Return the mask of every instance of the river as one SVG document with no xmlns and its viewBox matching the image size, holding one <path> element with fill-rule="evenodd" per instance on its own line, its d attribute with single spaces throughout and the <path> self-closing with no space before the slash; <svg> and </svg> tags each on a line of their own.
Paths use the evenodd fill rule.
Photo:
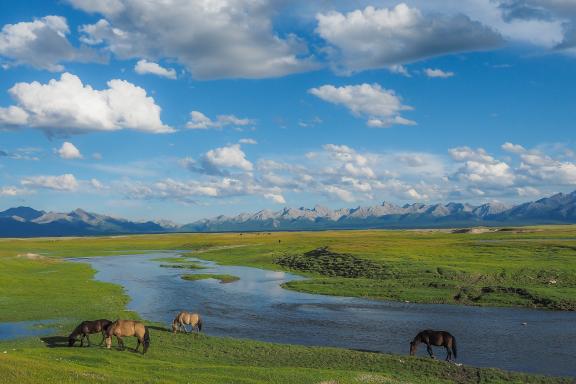
<svg viewBox="0 0 576 384">
<path fill-rule="evenodd" d="M 175 257 L 176 253 L 150 253 L 141 255 L 111 256 L 73 259 L 91 264 L 96 271 L 96 280 L 122 285 L 132 300 L 127 308 L 138 312 L 144 319 L 169 324 L 179 310 L 197 311 L 204 316 L 204 331 L 210 335 L 247 338 L 271 342 L 340 347 L 363 350 L 404 354 L 408 353 L 410 341 L 418 331 L 429 328 L 447 330 L 455 336 L 458 342 L 458 361 L 469 365 L 552 375 L 576 376 L 576 313 L 509 308 L 479 307 L 402 303 L 300 293 L 281 288 L 280 283 L 303 278 L 292 274 L 238 266 L 221 266 L 211 262 L 197 260 L 207 268 L 197 271 L 160 267 L 161 262 L 151 260 L 160 257 Z M 223 285 L 215 280 L 186 281 L 179 277 L 184 273 L 218 273 L 238 276 L 241 280 Z M 443 348 L 434 348 L 438 358 L 446 357 Z M 421 346 L 418 355 L 426 356 L 425 346 Z"/>
</svg>

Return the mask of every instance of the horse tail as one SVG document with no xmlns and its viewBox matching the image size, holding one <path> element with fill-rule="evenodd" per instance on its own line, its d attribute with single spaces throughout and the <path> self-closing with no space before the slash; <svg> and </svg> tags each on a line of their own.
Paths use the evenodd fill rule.
<svg viewBox="0 0 576 384">
<path fill-rule="evenodd" d="M 143 341 L 143 354 L 146 353 L 147 350 L 150 344 L 150 337 L 148 327 L 145 327 L 145 331 Z"/>
<path fill-rule="evenodd" d="M 203 321 L 202 323 L 202 319 L 200 316 L 198 319 L 197 325 L 199 333 L 200 332 L 202 331 Z"/>
<path fill-rule="evenodd" d="M 452 350 L 455 360 L 457 357 L 457 350 L 456 339 L 453 335 L 452 338 Z"/>
</svg>

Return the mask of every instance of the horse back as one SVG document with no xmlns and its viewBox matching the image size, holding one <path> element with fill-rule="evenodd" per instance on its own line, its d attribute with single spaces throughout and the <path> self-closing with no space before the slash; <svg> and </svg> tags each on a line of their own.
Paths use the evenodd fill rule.
<svg viewBox="0 0 576 384">
<path fill-rule="evenodd" d="M 145 328 L 144 324 L 138 321 L 128 320 L 118 320 L 112 324 L 109 329 L 108 333 L 117 336 L 143 336 L 145 332 Z"/>
<path fill-rule="evenodd" d="M 182 311 L 178 314 L 177 319 L 177 321 L 181 324 L 190 324 L 194 325 L 198 322 L 199 318 L 199 314 L 183 311 Z"/>
<path fill-rule="evenodd" d="M 449 332 L 445 331 L 435 331 L 432 333 L 431 342 L 434 344 L 439 346 L 442 345 L 450 345 L 452 341 L 453 337 Z"/>
<path fill-rule="evenodd" d="M 105 319 L 98 319 L 100 320 L 96 320 L 96 331 L 98 332 L 102 332 L 106 330 L 112 323 L 112 321 Z"/>
</svg>

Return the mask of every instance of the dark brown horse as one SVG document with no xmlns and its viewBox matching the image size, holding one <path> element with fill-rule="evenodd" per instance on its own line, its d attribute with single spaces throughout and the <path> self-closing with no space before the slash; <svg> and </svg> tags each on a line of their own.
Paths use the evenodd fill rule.
<svg viewBox="0 0 576 384">
<path fill-rule="evenodd" d="M 103 343 L 105 336 L 106 329 L 113 323 L 109 320 L 105 319 L 98 319 L 100 320 L 88 321 L 84 321 L 77 326 L 72 333 L 68 336 L 68 344 L 71 348 L 77 340 L 77 337 L 81 335 L 80 342 L 81 342 L 80 346 L 82 347 L 84 342 L 85 337 L 90 346 L 89 334 L 102 333 L 102 339 L 99 345 Z"/>
<path fill-rule="evenodd" d="M 428 352 L 431 358 L 434 358 L 433 352 L 431 346 L 444 346 L 447 352 L 446 361 L 451 361 L 453 356 L 455 360 L 457 356 L 456 338 L 448 332 L 444 331 L 424 330 L 416 335 L 410 344 L 410 355 L 415 355 L 417 347 L 420 343 L 426 344 Z"/>
</svg>

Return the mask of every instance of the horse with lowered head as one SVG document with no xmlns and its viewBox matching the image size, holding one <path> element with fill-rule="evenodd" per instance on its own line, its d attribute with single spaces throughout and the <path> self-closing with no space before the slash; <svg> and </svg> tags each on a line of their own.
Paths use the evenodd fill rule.
<svg viewBox="0 0 576 384">
<path fill-rule="evenodd" d="M 417 348 L 420 343 L 426 344 L 428 353 L 432 359 L 434 356 L 431 346 L 443 346 L 447 352 L 446 361 L 451 361 L 452 357 L 457 358 L 457 354 L 456 339 L 449 332 L 443 331 L 425 330 L 418 333 L 414 338 L 410 344 L 410 355 L 415 355 Z"/>
<path fill-rule="evenodd" d="M 125 348 L 122 337 L 128 337 L 132 336 L 137 338 L 138 342 L 135 351 L 138 351 L 139 346 L 143 344 L 143 354 L 146 352 L 150 344 L 150 338 L 148 328 L 142 323 L 138 321 L 128 320 L 117 320 L 109 326 L 106 332 L 106 347 L 110 350 L 112 342 L 112 336 L 116 336 L 119 346 L 123 351 Z"/>
<path fill-rule="evenodd" d="M 77 337 L 81 335 L 80 342 L 81 342 L 80 346 L 82 347 L 84 342 L 85 337 L 90 346 L 89 334 L 102 333 L 102 339 L 99 345 L 101 345 L 105 338 L 106 329 L 113 323 L 109 320 L 105 319 L 98 319 L 100 320 L 88 321 L 84 321 L 78 325 L 68 337 L 68 344 L 71 348 L 77 340 Z"/>
<path fill-rule="evenodd" d="M 199 314 L 183 311 L 181 311 L 174 319 L 172 323 L 172 329 L 175 334 L 179 331 L 183 331 L 187 333 L 186 325 L 191 325 L 191 332 L 196 329 L 200 333 L 202 329 L 202 320 Z"/>
</svg>

